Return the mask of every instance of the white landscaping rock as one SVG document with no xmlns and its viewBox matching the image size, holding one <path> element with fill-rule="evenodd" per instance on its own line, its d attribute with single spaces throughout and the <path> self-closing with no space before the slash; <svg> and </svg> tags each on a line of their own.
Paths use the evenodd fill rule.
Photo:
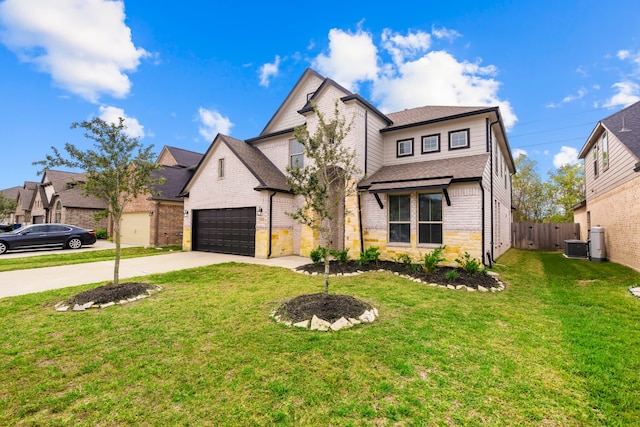
<svg viewBox="0 0 640 427">
<path fill-rule="evenodd" d="M 85 308 L 82 306 L 78 304 L 75 304 L 73 308 L 73 311 L 85 311 Z"/>
<path fill-rule="evenodd" d="M 61 305 L 63 306 L 58 306 L 56 309 L 56 311 L 63 312 L 65 312 L 69 310 L 70 306 L 66 305 Z"/>
<path fill-rule="evenodd" d="M 478 286 L 478 291 L 483 292 L 488 292 L 488 289 L 487 288 L 482 286 Z"/>
<path fill-rule="evenodd" d="M 330 323 L 324 320 L 319 318 L 315 315 L 314 315 L 311 321 L 311 325 L 310 328 L 311 330 L 328 331 L 331 325 Z"/>
<path fill-rule="evenodd" d="M 343 317 L 342 317 L 336 321 L 332 324 L 330 325 L 330 329 L 334 331 L 337 331 L 344 328 L 349 328 L 353 326 L 348 320 Z"/>
<path fill-rule="evenodd" d="M 358 319 L 364 323 L 370 323 L 374 321 L 375 321 L 375 315 L 372 311 L 366 310 L 363 314 L 358 317 Z"/>
<path fill-rule="evenodd" d="M 360 320 L 352 318 L 349 318 L 348 321 L 353 325 L 357 325 L 363 323 Z"/>
<path fill-rule="evenodd" d="M 294 327 L 304 328 L 305 329 L 309 328 L 310 321 L 308 320 L 303 320 L 305 321 L 298 322 L 293 324 Z"/>
</svg>

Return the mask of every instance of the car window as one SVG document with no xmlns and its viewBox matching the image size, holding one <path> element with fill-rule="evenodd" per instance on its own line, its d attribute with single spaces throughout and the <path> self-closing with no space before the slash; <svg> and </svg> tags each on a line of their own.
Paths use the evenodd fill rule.
<svg viewBox="0 0 640 427">
<path fill-rule="evenodd" d="M 46 225 L 36 225 L 27 230 L 31 233 L 42 233 L 47 231 L 48 226 Z"/>
<path fill-rule="evenodd" d="M 69 230 L 69 227 L 68 227 L 61 225 L 49 225 L 49 232 L 65 232 Z"/>
</svg>

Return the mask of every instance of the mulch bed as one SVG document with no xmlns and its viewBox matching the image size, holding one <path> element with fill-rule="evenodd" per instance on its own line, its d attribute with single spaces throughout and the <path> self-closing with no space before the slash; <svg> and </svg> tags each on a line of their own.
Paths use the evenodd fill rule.
<svg viewBox="0 0 640 427">
<path fill-rule="evenodd" d="M 117 287 L 110 284 L 91 289 L 78 294 L 69 299 L 68 304 L 72 306 L 76 304 L 82 305 L 90 302 L 94 302 L 94 304 L 105 304 L 111 302 L 116 302 L 137 296 L 142 294 L 146 294 L 146 291 L 150 289 L 156 289 L 157 286 L 145 283 L 137 282 L 130 282 L 126 283 L 120 283 Z"/>
<path fill-rule="evenodd" d="M 427 273 L 421 268 L 414 271 L 404 264 L 391 261 L 379 261 L 375 263 L 360 265 L 354 261 L 350 261 L 341 264 L 334 260 L 330 262 L 330 274 L 338 274 L 353 273 L 357 271 L 376 271 L 381 269 L 417 278 L 428 283 L 436 283 L 440 285 L 462 285 L 477 289 L 479 285 L 488 289 L 499 286 L 495 279 L 487 275 L 468 275 L 465 270 L 460 268 L 446 267 L 439 267 L 435 272 Z M 324 274 L 324 265 L 318 265 L 312 263 L 300 266 L 297 270 L 313 273 Z M 447 273 L 453 270 L 457 271 L 457 276 L 454 281 L 447 278 Z"/>
<path fill-rule="evenodd" d="M 322 293 L 301 295 L 284 303 L 276 310 L 275 315 L 291 321 L 293 323 L 311 319 L 314 315 L 326 321 L 332 323 L 343 317 L 347 319 L 352 318 L 357 318 L 367 310 L 371 310 L 372 306 L 362 301 L 347 295 L 342 295 Z"/>
</svg>

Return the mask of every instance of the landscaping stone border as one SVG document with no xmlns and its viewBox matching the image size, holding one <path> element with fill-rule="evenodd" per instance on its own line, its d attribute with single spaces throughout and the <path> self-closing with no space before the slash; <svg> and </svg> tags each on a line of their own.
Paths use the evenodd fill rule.
<svg viewBox="0 0 640 427">
<path fill-rule="evenodd" d="M 325 332 L 330 330 L 335 331 L 352 327 L 359 324 L 366 323 L 373 323 L 379 316 L 378 310 L 375 307 L 370 310 L 366 310 L 357 318 L 348 318 L 342 317 L 335 322 L 331 323 L 318 317 L 315 315 L 310 319 L 294 323 L 282 319 L 281 315 L 276 315 L 276 311 L 272 312 L 271 317 L 277 322 L 289 327 L 295 327 L 317 331 Z"/>
<path fill-rule="evenodd" d="M 91 309 L 96 309 L 100 308 L 102 309 L 117 305 L 123 305 L 143 299 L 147 298 L 163 289 L 159 286 L 153 289 L 147 289 L 146 293 L 142 294 L 115 302 L 114 301 L 102 304 L 97 304 L 92 301 L 84 304 L 76 304 L 72 307 L 65 302 L 67 301 L 61 301 L 55 304 L 54 307 L 58 312 L 66 312 L 70 311 L 75 312 L 82 312 Z"/>
<path fill-rule="evenodd" d="M 635 297 L 639 299 L 640 299 L 640 287 L 636 285 L 634 285 L 628 289 L 631 294 Z"/>
</svg>

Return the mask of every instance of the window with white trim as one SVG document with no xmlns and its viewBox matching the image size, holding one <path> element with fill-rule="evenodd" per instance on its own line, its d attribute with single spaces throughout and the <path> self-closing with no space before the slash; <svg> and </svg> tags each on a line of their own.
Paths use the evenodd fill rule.
<svg viewBox="0 0 640 427">
<path fill-rule="evenodd" d="M 464 148 L 469 148 L 469 129 L 464 129 L 462 130 L 458 130 L 449 132 L 449 150 Z"/>
<path fill-rule="evenodd" d="M 595 144 L 593 150 L 593 163 L 594 177 L 598 177 L 598 148 L 597 144 Z"/>
<path fill-rule="evenodd" d="M 397 157 L 412 156 L 413 154 L 413 145 L 414 141 L 413 138 L 409 138 L 411 139 L 398 140 L 397 143 Z"/>
<path fill-rule="evenodd" d="M 609 165 L 608 146 L 608 141 L 607 132 L 605 131 L 602 136 L 601 140 L 602 158 L 603 167 L 603 171 L 607 169 Z"/>
<path fill-rule="evenodd" d="M 290 146 L 290 162 L 289 164 L 292 169 L 299 168 L 303 167 L 304 163 L 304 146 L 300 142 L 295 139 L 289 140 Z"/>
<path fill-rule="evenodd" d="M 440 134 L 434 134 L 432 135 L 422 136 L 422 153 L 425 154 L 425 153 L 438 152 L 440 151 Z"/>
<path fill-rule="evenodd" d="M 389 242 L 395 242 L 410 243 L 411 225 L 411 206 L 410 195 L 389 195 L 388 199 L 389 219 Z"/>
<path fill-rule="evenodd" d="M 443 236 L 442 193 L 418 194 L 418 243 L 433 244 L 441 244 L 443 241 Z"/>
</svg>

